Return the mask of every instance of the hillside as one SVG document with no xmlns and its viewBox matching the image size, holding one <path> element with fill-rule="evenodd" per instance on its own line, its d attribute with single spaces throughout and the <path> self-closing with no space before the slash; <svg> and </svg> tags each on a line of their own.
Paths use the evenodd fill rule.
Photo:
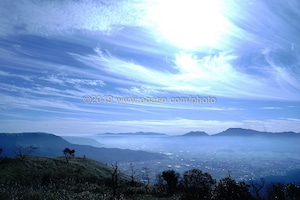
<svg viewBox="0 0 300 200">
<path fill-rule="evenodd" d="M 92 159 L 105 163 L 114 163 L 115 161 L 122 162 L 126 162 L 145 161 L 165 158 L 165 156 L 161 154 L 148 152 L 144 151 L 139 151 L 124 149 L 113 148 L 95 147 L 87 145 L 83 145 L 73 144 L 56 135 L 44 133 L 13 133 L 15 134 L 7 133 L 0 133 L 0 146 L 3 150 L 2 155 L 5 156 L 15 156 L 20 150 L 23 151 L 25 147 L 32 146 L 38 149 L 32 155 L 55 157 L 63 155 L 62 151 L 66 148 L 73 149 L 75 150 L 75 155 L 81 157 L 85 156 Z"/>
<path fill-rule="evenodd" d="M 74 157 L 68 163 L 64 157 L 51 158 L 45 157 L 28 156 L 24 160 L 18 157 L 4 158 L 0 158 L 0 186 L 0 199 L 19 199 L 21 195 L 23 199 L 101 199 L 101 195 L 111 195 L 114 184 L 112 180 L 112 175 L 115 169 L 104 164 L 87 158 L 82 158 Z M 118 172 L 117 181 L 118 179 L 117 185 L 124 185 L 129 182 L 130 178 L 122 173 Z"/>
<path fill-rule="evenodd" d="M 48 157 L 28 156 L 24 159 L 20 159 L 19 157 L 2 158 L 0 161 L 1 168 L 0 169 L 0 176 L 2 182 L 13 181 L 17 182 L 21 184 L 39 184 L 41 185 L 50 183 L 50 178 L 52 182 L 60 182 L 66 178 L 77 179 L 78 182 L 85 181 L 93 182 L 98 183 L 103 183 L 107 180 L 111 178 L 112 168 L 102 163 L 92 160 L 88 158 L 84 158 L 74 157 L 67 163 L 65 157 L 58 157 L 52 158 Z M 122 175 L 122 180 L 129 180 L 128 176 Z"/>
<path fill-rule="evenodd" d="M 29 200 L 71 200 L 75 199 L 80 200 L 99 200 L 120 199 L 153 200 L 157 199 L 168 200 L 175 199 L 171 196 L 160 195 L 161 190 L 157 189 L 153 186 L 139 182 L 137 179 L 120 172 L 117 162 L 110 166 L 87 158 L 72 157 L 68 163 L 64 157 L 58 157 L 54 158 L 33 156 L 26 156 L 23 160 L 19 157 L 0 157 L 0 200 L 20 199 Z M 155 191 L 152 195 L 150 191 Z"/>
</svg>

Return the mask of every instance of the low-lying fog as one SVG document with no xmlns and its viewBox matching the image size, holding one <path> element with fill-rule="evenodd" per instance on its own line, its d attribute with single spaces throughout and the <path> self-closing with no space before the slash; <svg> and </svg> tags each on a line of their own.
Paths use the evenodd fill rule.
<svg viewBox="0 0 300 200">
<path fill-rule="evenodd" d="M 109 135 L 101 136 L 93 137 L 105 146 L 103 147 L 110 147 L 157 152 L 167 155 L 168 159 L 138 163 L 133 163 L 134 167 L 136 171 L 135 176 L 138 178 L 143 178 L 143 168 L 147 167 L 150 173 L 151 182 L 155 182 L 155 174 L 164 170 L 173 169 L 181 173 L 192 168 L 198 168 L 205 172 L 209 172 L 214 178 L 219 179 L 226 176 L 230 173 L 232 177 L 238 180 L 247 180 L 260 177 L 284 175 L 290 171 L 300 169 L 300 151 L 299 138 L 277 138 L 255 137 L 223 137 L 219 136 L 197 137 L 171 136 L 131 136 Z M 130 163 L 120 163 L 120 169 L 130 173 Z"/>
</svg>

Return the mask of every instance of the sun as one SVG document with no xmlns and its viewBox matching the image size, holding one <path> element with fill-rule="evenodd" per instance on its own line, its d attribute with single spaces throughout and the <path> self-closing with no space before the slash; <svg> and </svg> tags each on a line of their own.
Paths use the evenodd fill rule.
<svg viewBox="0 0 300 200">
<path fill-rule="evenodd" d="M 206 46 L 214 46 L 219 42 L 223 33 L 226 28 L 226 20 L 222 13 L 222 9 L 221 0 L 161 0 L 152 13 L 156 26 L 156 30 L 161 38 L 168 41 L 172 44 L 185 49 L 194 49 Z"/>
</svg>

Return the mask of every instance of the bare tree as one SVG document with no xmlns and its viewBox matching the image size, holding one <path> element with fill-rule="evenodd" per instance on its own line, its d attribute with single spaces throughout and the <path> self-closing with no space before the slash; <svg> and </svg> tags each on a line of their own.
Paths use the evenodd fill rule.
<svg viewBox="0 0 300 200">
<path fill-rule="evenodd" d="M 142 179 L 145 184 L 145 189 L 148 190 L 148 187 L 150 183 L 150 175 L 149 168 L 147 167 L 143 167 L 142 172 Z"/>
<path fill-rule="evenodd" d="M 136 177 L 135 179 L 136 175 L 136 170 L 135 170 L 132 162 L 130 162 L 130 170 L 131 176 L 130 174 L 131 180 L 130 184 L 133 186 L 136 186 L 136 179 L 135 181 Z"/>
<path fill-rule="evenodd" d="M 165 182 L 166 182 L 162 176 L 162 173 L 158 172 L 156 175 L 156 184 L 160 186 L 165 184 Z"/>
<path fill-rule="evenodd" d="M 113 194 L 115 197 L 117 193 L 118 183 L 118 177 L 119 179 L 118 175 L 119 175 L 118 165 L 117 160 L 115 164 L 112 164 L 112 169 L 113 169 L 111 174 L 112 180 Z"/>
<path fill-rule="evenodd" d="M 39 147 L 29 146 L 25 147 L 20 145 L 17 145 L 16 149 L 14 151 L 15 155 L 21 160 L 24 161 L 26 157 L 27 157 L 35 152 L 38 148 Z"/>
</svg>

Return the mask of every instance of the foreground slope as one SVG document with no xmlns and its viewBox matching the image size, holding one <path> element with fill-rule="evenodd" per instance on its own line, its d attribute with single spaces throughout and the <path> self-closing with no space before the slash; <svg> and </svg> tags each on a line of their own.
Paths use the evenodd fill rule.
<svg viewBox="0 0 300 200">
<path fill-rule="evenodd" d="M 69 160 L 69 162 L 66 161 L 65 157 L 58 157 L 54 158 L 33 156 L 26 156 L 23 160 L 19 157 L 9 157 L 1 158 L 0 163 L 0 172 L 1 182 L 16 182 L 20 184 L 35 185 L 43 185 L 48 184 L 52 182 L 58 183 L 66 181 L 65 179 L 73 179 L 77 182 L 81 182 L 85 181 L 97 183 L 105 183 L 105 181 L 110 180 L 114 169 L 102 163 L 86 158 L 81 158 L 75 157 Z M 122 174 L 120 179 L 124 180 L 129 180 L 129 178 Z"/>
<path fill-rule="evenodd" d="M 112 178 L 116 168 L 107 166 L 105 164 L 86 158 L 71 158 L 67 163 L 66 157 L 51 158 L 47 157 L 27 156 L 21 159 L 21 158 L 17 156 L 15 157 L 0 157 L 0 199 L 84 199 L 107 199 L 107 197 L 114 195 L 113 188 L 120 188 L 120 186 L 129 183 L 129 177 L 117 171 L 116 183 Z"/>
</svg>

